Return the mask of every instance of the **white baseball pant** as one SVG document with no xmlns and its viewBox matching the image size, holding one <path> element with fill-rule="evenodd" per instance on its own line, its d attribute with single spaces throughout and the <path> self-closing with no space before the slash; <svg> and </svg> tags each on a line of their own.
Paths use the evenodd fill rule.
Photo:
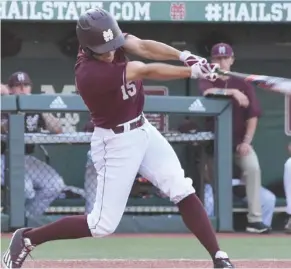
<svg viewBox="0 0 291 269">
<path fill-rule="evenodd" d="M 286 198 L 287 206 L 286 213 L 290 215 L 291 215 L 291 157 L 285 162 L 284 169 L 284 187 Z"/>
<path fill-rule="evenodd" d="M 190 178 L 185 178 L 183 170 L 176 154 L 171 146 L 155 127 L 154 127 L 146 120 L 143 126 L 129 131 L 129 123 L 125 124 L 126 133 L 116 134 L 110 129 L 105 129 L 96 127 L 92 136 L 91 145 L 91 153 L 97 174 L 97 190 L 95 203 L 92 212 L 87 216 L 88 225 L 94 237 L 102 237 L 110 234 L 114 232 L 118 225 L 124 212 L 129 195 L 137 173 L 148 179 L 152 184 L 158 188 L 168 196 L 172 202 L 177 203 L 186 197 L 195 192 Z"/>
</svg>

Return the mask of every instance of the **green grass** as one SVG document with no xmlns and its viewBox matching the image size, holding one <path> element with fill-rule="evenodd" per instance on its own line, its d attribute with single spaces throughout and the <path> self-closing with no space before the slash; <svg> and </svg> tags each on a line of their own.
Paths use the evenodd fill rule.
<svg viewBox="0 0 291 269">
<path fill-rule="evenodd" d="M 50 242 L 37 247 L 33 253 L 33 256 L 38 259 L 117 259 L 208 259 L 209 257 L 207 253 L 197 240 L 191 237 L 178 237 L 168 238 L 148 237 L 144 238 L 142 237 L 117 237 L 98 239 L 87 239 L 60 241 Z M 276 237 L 272 236 L 268 237 L 251 237 L 221 238 L 219 241 L 222 247 L 229 255 L 233 259 L 290 259 L 291 240 L 291 236 L 281 237 Z M 5 250 L 9 243 L 8 238 L 1 238 L 1 253 Z"/>
</svg>

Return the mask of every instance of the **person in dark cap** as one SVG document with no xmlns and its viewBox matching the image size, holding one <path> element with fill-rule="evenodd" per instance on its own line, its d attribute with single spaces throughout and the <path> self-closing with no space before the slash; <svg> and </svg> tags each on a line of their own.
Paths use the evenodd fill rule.
<svg viewBox="0 0 291 269">
<path fill-rule="evenodd" d="M 233 102 L 233 146 L 234 160 L 242 172 L 242 179 L 246 186 L 246 192 L 248 204 L 248 222 L 246 230 L 253 233 L 268 233 L 270 229 L 271 224 L 269 219 L 267 224 L 263 222 L 262 213 L 263 204 L 262 203 L 262 197 L 272 202 L 271 210 L 273 210 L 275 205 L 275 199 L 274 194 L 267 190 L 262 188 L 261 183 L 261 171 L 257 155 L 252 145 L 252 142 L 256 131 L 258 120 L 261 114 L 261 110 L 253 86 L 240 79 L 226 76 L 220 76 L 216 81 L 212 82 L 201 78 L 198 83 L 200 92 L 205 96 L 228 96 L 232 98 Z M 233 49 L 229 44 L 223 43 L 218 43 L 213 46 L 211 50 L 211 62 L 219 64 L 221 69 L 229 71 L 235 61 Z M 208 121 L 209 127 L 213 128 L 213 122 Z M 269 216 L 268 212 L 265 213 Z"/>
<path fill-rule="evenodd" d="M 26 217 L 32 217 L 42 215 L 49 206 L 61 193 L 65 186 L 64 180 L 57 172 L 57 171 L 46 163 L 33 156 L 35 149 L 35 144 L 25 144 L 25 173 L 24 177 L 25 181 L 26 211 Z M 52 133 L 62 133 L 62 128 L 59 120 L 49 113 L 25 113 L 25 133 L 37 133 L 41 132 L 41 129 L 45 129 Z M 32 82 L 28 74 L 24 72 L 16 72 L 11 75 L 8 80 L 9 93 L 15 95 L 20 95 L 24 94 L 27 95 L 31 94 L 32 86 Z"/>
<path fill-rule="evenodd" d="M 31 94 L 32 82 L 28 74 L 24 72 L 15 72 L 9 77 L 8 82 L 8 86 L 13 94 Z"/>
<path fill-rule="evenodd" d="M 146 118 L 143 112 L 145 99 L 144 92 L 143 79 L 164 80 L 172 80 L 184 78 L 196 79 L 200 77 L 212 80 L 217 78 L 216 70 L 218 66 L 188 52 L 183 52 L 163 43 L 151 40 L 143 40 L 132 35 L 123 33 L 114 17 L 106 10 L 99 8 L 93 8 L 84 12 L 77 21 L 76 32 L 80 47 L 75 68 L 76 85 L 79 93 L 89 110 L 94 126 L 94 130 L 91 140 L 91 155 L 97 174 L 97 187 L 95 201 L 92 211 L 87 215 L 71 216 L 65 217 L 53 223 L 33 229 L 26 228 L 17 230 L 7 251 L 3 256 L 4 264 L 13 264 L 16 269 L 20 267 L 31 250 L 36 246 L 49 241 L 64 239 L 72 239 L 88 237 L 103 237 L 112 234 L 117 227 L 124 212 L 129 195 L 137 173 L 139 173 L 154 184 L 176 204 L 187 227 L 198 239 L 207 250 L 212 259 L 215 268 L 234 268 L 227 254 L 220 249 L 215 233 L 208 217 L 192 185 L 192 180 L 186 177 L 179 161 L 172 147 L 162 135 Z M 141 61 L 129 61 L 125 53 L 133 54 L 142 58 L 157 61 L 166 61 L 173 60 L 183 62 L 185 66 L 176 66 L 158 62 L 154 63 L 145 63 Z"/>
</svg>

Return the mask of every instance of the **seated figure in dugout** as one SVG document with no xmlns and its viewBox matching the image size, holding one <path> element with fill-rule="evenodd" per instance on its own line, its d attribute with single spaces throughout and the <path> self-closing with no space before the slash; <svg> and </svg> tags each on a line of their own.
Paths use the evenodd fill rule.
<svg viewBox="0 0 291 269">
<path fill-rule="evenodd" d="M 276 201 L 276 196 L 271 191 L 266 188 L 262 186 L 260 191 L 260 195 L 262 211 L 262 215 L 263 223 L 269 227 L 271 227 Z M 234 202 L 239 201 L 246 205 L 247 205 L 248 201 L 247 202 L 245 183 L 241 179 L 241 172 L 239 168 L 234 164 L 233 173 L 232 183 L 233 197 Z M 205 180 L 204 191 L 204 203 L 206 211 L 209 216 L 214 216 L 214 193 L 211 181 Z M 208 173 L 207 168 L 205 166 L 206 173 Z"/>
<path fill-rule="evenodd" d="M 213 156 L 214 152 L 213 145 L 213 141 L 205 141 L 201 148 L 200 152 L 199 163 L 199 172 L 201 179 L 202 185 L 204 185 L 203 191 L 203 200 L 205 209 L 209 217 L 214 216 L 214 206 L 215 208 L 214 199 L 214 190 L 212 186 L 213 184 Z M 260 196 L 262 213 L 262 220 L 265 225 L 270 228 L 262 233 L 268 233 L 271 228 L 273 215 L 275 208 L 276 200 L 276 196 L 268 189 L 261 186 L 260 192 Z M 248 202 L 246 196 L 246 190 L 244 181 L 242 180 L 240 168 L 233 162 L 233 176 L 232 180 L 233 192 L 233 197 L 234 201 L 240 201 L 246 205 Z M 201 126 L 192 120 L 184 120 L 179 127 L 179 130 L 184 133 L 187 133 L 195 131 L 201 130 Z M 202 120 L 202 126 L 204 123 Z"/>
<path fill-rule="evenodd" d="M 65 185 L 63 178 L 60 176 L 54 168 L 34 156 L 35 150 L 35 144 L 26 144 L 25 149 L 24 170 L 25 168 L 24 180 L 26 204 L 26 217 L 35 217 L 44 214 L 53 201 L 60 197 L 66 192 L 69 187 Z M 57 119 L 49 113 L 25 113 L 25 133 L 35 133 L 39 132 L 43 129 L 50 131 L 52 133 L 62 133 L 62 128 Z M 30 94 L 31 92 L 32 83 L 30 77 L 25 72 L 16 72 L 9 77 L 8 84 L 9 94 L 19 95 L 20 94 Z M 1 186 L 5 185 L 5 180 L 4 176 L 5 172 L 5 158 L 6 142 L 1 140 Z M 8 114 L 4 113 L 1 113 L 1 134 L 8 134 Z"/>
</svg>

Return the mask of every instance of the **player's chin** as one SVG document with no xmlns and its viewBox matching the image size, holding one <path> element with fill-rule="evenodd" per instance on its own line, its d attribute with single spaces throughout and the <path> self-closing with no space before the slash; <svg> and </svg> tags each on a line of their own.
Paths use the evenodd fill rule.
<svg viewBox="0 0 291 269">
<path fill-rule="evenodd" d="M 102 61 L 109 63 L 111 63 L 113 61 L 114 57 L 109 57 L 107 58 L 103 58 Z"/>
</svg>

